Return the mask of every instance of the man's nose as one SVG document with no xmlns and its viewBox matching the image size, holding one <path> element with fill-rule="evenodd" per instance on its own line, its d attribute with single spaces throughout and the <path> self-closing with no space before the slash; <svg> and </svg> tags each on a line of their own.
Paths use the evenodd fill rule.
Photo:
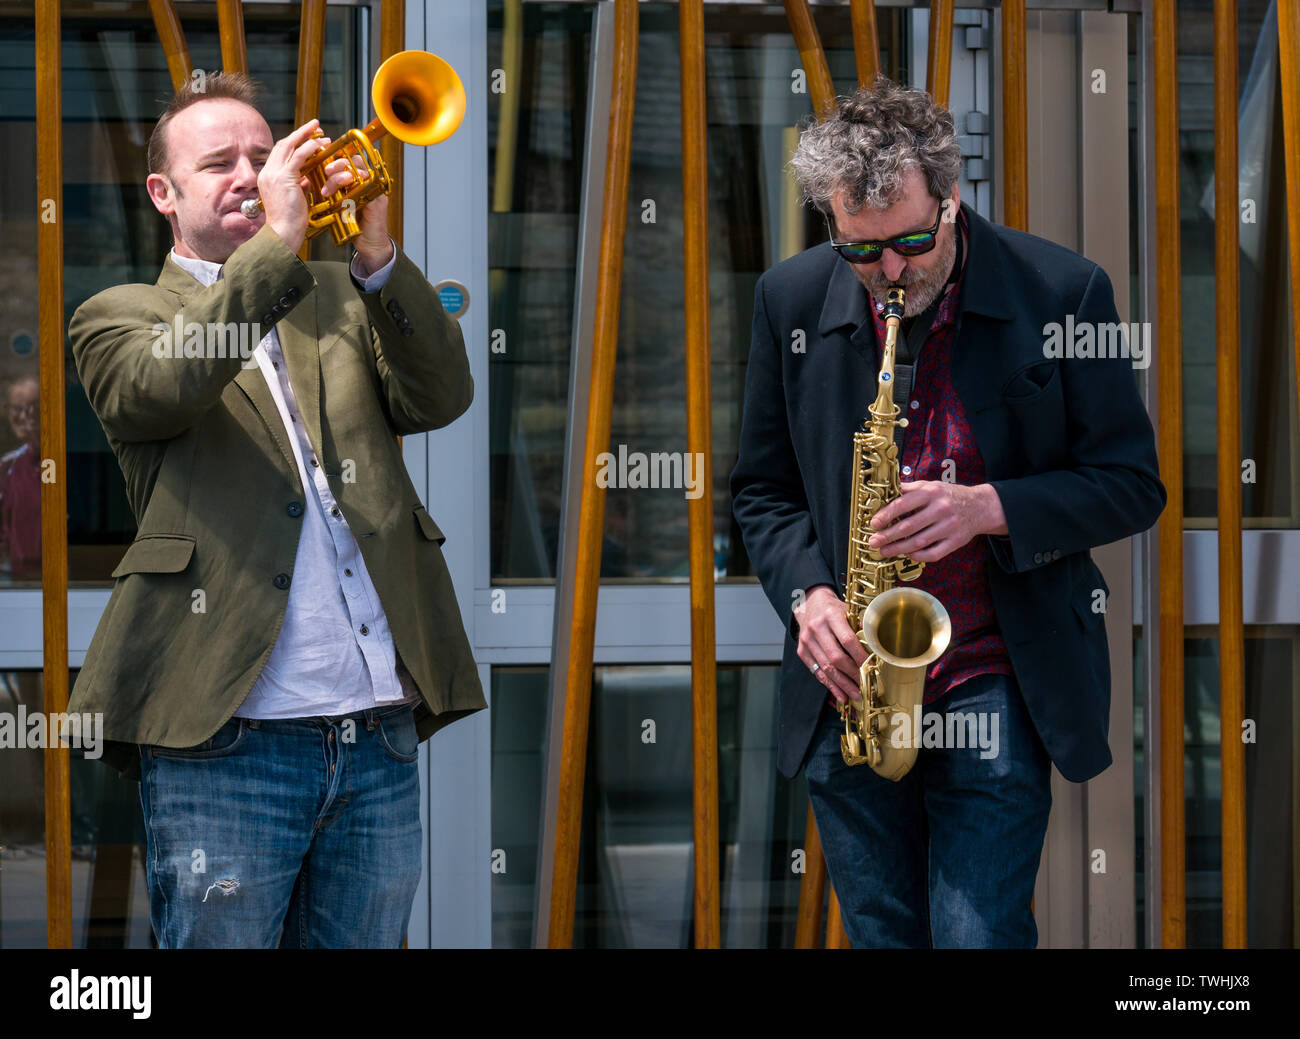
<svg viewBox="0 0 1300 1039">
<path fill-rule="evenodd" d="M 901 275 L 906 266 L 906 261 L 891 249 L 885 247 L 880 261 L 882 270 L 891 282 L 896 282 Z"/>
<path fill-rule="evenodd" d="M 235 186 L 244 187 L 257 184 L 257 170 L 246 156 L 241 156 L 235 166 Z"/>
</svg>

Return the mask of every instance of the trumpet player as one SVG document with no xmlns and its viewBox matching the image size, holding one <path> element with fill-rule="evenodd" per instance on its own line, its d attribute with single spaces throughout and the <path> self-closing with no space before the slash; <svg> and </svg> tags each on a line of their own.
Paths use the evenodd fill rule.
<svg viewBox="0 0 1300 1039">
<path fill-rule="evenodd" d="M 960 153 L 950 113 L 924 93 L 880 79 L 839 102 L 830 118 L 805 128 L 791 165 L 804 197 L 825 217 L 829 240 L 773 267 L 757 283 L 739 454 L 731 479 L 734 513 L 764 591 L 787 627 L 780 700 L 778 767 L 789 778 L 802 769 L 846 932 L 855 947 L 1035 947 L 1037 935 L 1030 904 L 1050 813 L 1050 767 L 1081 783 L 1108 767 L 1109 674 L 1104 618 L 1094 606 L 1107 587 L 1088 550 L 1150 528 L 1165 504 L 1151 428 L 1127 357 L 1052 357 L 1043 336 L 1051 322 L 1118 323 L 1110 280 L 1099 266 L 1052 242 L 992 224 L 959 200 Z M 913 585 L 937 597 L 952 621 L 949 648 L 924 671 L 924 709 L 973 719 L 997 740 L 921 749 L 911 770 L 895 781 L 846 762 L 837 705 L 861 702 L 860 669 L 868 655 L 847 620 L 844 596 L 849 538 L 861 534 L 878 556 L 924 564 Z M 852 441 L 876 395 L 888 290 L 906 290 L 899 344 L 906 344 L 911 385 L 896 381 L 898 496 L 877 508 L 865 531 L 848 530 Z"/>
<path fill-rule="evenodd" d="M 417 746 L 438 728 L 486 706 L 441 550 L 442 535 L 409 481 L 395 437 L 443 427 L 467 410 L 474 390 L 462 333 L 424 277 L 388 236 L 385 196 L 363 207 L 351 263 L 303 263 L 296 254 L 308 229 L 303 166 L 322 144 L 315 119 L 276 142 L 256 105 L 256 87 L 247 77 L 222 73 L 179 91 L 159 119 L 148 145 L 148 196 L 170 226 L 173 244 L 156 282 L 108 288 L 78 307 L 68 330 L 78 371 L 124 474 L 139 533 L 114 573 L 115 587 L 74 688 L 70 710 L 103 712 L 107 760 L 140 781 L 151 923 L 161 947 L 398 947 L 404 938 L 421 868 Z M 346 186 L 352 174 L 340 161 L 326 169 L 325 197 Z M 259 196 L 265 211 L 248 218 L 240 205 Z"/>
</svg>

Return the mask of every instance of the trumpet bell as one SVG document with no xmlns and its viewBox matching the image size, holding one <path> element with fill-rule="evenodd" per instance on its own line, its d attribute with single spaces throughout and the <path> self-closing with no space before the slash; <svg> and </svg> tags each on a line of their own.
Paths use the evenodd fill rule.
<svg viewBox="0 0 1300 1039">
<path fill-rule="evenodd" d="M 466 108 L 466 94 L 461 80 L 450 64 L 436 55 L 420 50 L 406 50 L 393 55 L 381 64 L 375 75 L 372 87 L 372 98 L 377 117 L 386 132 L 408 144 L 426 146 L 438 143 L 451 136 L 462 122 Z"/>
</svg>

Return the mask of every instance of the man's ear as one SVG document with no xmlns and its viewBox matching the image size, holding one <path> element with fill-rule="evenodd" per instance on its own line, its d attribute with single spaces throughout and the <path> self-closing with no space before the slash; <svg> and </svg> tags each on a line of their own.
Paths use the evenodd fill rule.
<svg viewBox="0 0 1300 1039">
<path fill-rule="evenodd" d="M 160 174 L 151 174 L 147 177 L 146 185 L 150 198 L 158 212 L 166 216 L 172 215 L 175 211 L 175 204 L 176 190 L 169 178 Z"/>
</svg>

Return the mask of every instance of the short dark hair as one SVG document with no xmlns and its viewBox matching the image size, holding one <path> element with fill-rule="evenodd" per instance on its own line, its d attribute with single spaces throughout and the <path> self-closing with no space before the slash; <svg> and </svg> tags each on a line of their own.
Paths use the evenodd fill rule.
<svg viewBox="0 0 1300 1039">
<path fill-rule="evenodd" d="M 190 78 L 175 94 L 158 120 L 149 139 L 147 153 L 147 167 L 150 174 L 167 172 L 168 163 L 166 129 L 171 120 L 181 111 L 201 101 L 219 99 L 227 99 L 240 102 L 260 112 L 258 105 L 261 89 L 258 83 L 245 74 L 236 72 L 219 72 L 213 74 Z"/>
</svg>

